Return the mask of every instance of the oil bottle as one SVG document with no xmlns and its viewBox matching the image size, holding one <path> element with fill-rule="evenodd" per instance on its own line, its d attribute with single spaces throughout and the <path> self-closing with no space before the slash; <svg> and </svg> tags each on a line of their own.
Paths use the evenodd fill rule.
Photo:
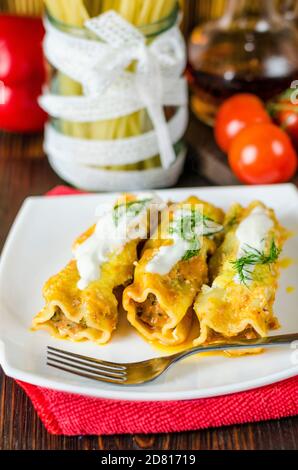
<svg viewBox="0 0 298 470">
<path fill-rule="evenodd" d="M 209 22 L 194 29 L 189 41 L 189 76 L 193 94 L 192 101 L 192 108 L 196 115 L 207 124 L 212 125 L 218 108 L 223 101 L 234 94 L 243 92 L 254 93 L 266 102 L 289 87 L 294 80 L 298 78 L 298 35 L 296 27 L 279 14 L 272 0 L 228 0 L 225 14 L 218 20 Z"/>
</svg>

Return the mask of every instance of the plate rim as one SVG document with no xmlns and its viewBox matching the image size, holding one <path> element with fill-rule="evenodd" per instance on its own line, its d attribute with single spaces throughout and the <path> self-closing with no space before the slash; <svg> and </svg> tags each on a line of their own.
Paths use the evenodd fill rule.
<svg viewBox="0 0 298 470">
<path fill-rule="evenodd" d="M 6 375 L 14 379 L 33 385 L 62 392 L 105 399 L 110 399 L 128 401 L 176 401 L 200 399 L 204 398 L 228 395 L 247 391 L 270 385 L 294 377 L 298 374 L 298 365 L 295 365 L 282 371 L 264 376 L 256 379 L 247 380 L 237 383 L 204 388 L 196 390 L 178 391 L 142 391 L 142 385 L 140 385 L 138 391 L 132 391 L 130 386 L 126 386 L 120 389 L 119 386 L 111 387 L 108 389 L 100 388 L 100 381 L 98 388 L 91 388 L 86 385 L 72 384 L 55 379 L 46 377 L 40 373 L 24 371 L 9 364 L 7 356 L 5 353 L 6 346 L 3 338 L 0 338 L 0 363 Z M 7 237 L 0 256 L 0 283 L 2 278 L 3 267 L 10 250 L 10 246 L 14 240 L 18 227 L 30 206 L 36 201 L 45 201 L 45 196 L 31 196 L 26 198 L 20 208 Z M 250 191 L 255 187 L 239 186 L 220 186 L 210 187 L 194 187 L 161 189 L 155 192 L 164 193 L 171 191 L 175 193 L 186 192 L 197 192 L 201 190 L 209 192 L 236 190 Z M 82 194 L 59 196 L 52 196 L 46 200 L 56 199 L 85 198 L 89 196 L 93 198 L 108 197 L 113 197 L 121 192 L 109 193 Z M 258 186 L 259 189 L 276 190 L 287 187 L 287 189 L 293 191 L 298 203 L 298 189 L 293 183 L 274 185 L 264 185 Z"/>
<path fill-rule="evenodd" d="M 282 372 L 268 375 L 258 379 L 244 381 L 237 384 L 205 388 L 195 391 L 181 391 L 171 392 L 167 391 L 159 392 L 152 391 L 148 392 L 142 392 L 142 385 L 140 385 L 140 391 L 130 391 L 131 386 L 123 386 L 120 391 L 117 384 L 115 388 L 103 389 L 88 388 L 88 386 L 76 385 L 69 384 L 42 377 L 40 375 L 24 371 L 9 366 L 3 358 L 3 348 L 5 351 L 5 346 L 2 340 L 0 340 L 1 349 L 0 358 L 1 365 L 6 375 L 16 380 L 36 386 L 56 391 L 97 398 L 124 401 L 150 402 L 155 401 L 165 402 L 182 401 L 217 397 L 222 396 L 230 395 L 260 388 L 280 382 L 294 377 L 298 375 L 298 365 L 292 367 Z"/>
</svg>

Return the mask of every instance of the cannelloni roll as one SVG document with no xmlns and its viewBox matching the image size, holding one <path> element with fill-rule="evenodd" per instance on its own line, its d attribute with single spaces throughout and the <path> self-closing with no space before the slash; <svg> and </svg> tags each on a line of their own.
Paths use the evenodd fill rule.
<svg viewBox="0 0 298 470">
<path fill-rule="evenodd" d="M 279 324 L 273 312 L 273 306 L 278 285 L 279 267 L 278 261 L 287 233 L 279 223 L 273 211 L 260 202 L 256 201 L 251 204 L 246 209 L 236 204 L 226 216 L 224 241 L 210 262 L 211 287 L 204 285 L 196 300 L 194 308 L 200 324 L 200 335 L 193 343 L 197 345 L 238 336 L 245 338 L 263 337 L 267 335 L 269 330 L 278 328 Z"/>
<path fill-rule="evenodd" d="M 44 329 L 57 338 L 68 339 L 75 341 L 90 340 L 100 344 L 107 343 L 116 327 L 118 318 L 118 303 L 115 293 L 115 288 L 126 285 L 133 279 L 134 264 L 137 260 L 137 252 L 140 241 L 147 238 L 149 213 L 159 210 L 165 206 L 160 199 L 153 194 L 136 196 L 125 195 L 113 206 L 108 209 L 99 219 L 97 225 L 92 227 L 76 241 L 73 248 L 74 258 L 61 272 L 48 280 L 44 287 L 43 292 L 46 304 L 42 311 L 33 319 L 33 330 Z"/>
<path fill-rule="evenodd" d="M 126 288 L 123 295 L 123 305 L 127 313 L 129 322 L 149 341 L 157 341 L 166 345 L 179 345 L 185 341 L 190 331 L 193 317 L 193 303 L 202 285 L 208 281 L 208 257 L 213 254 L 221 239 L 222 227 L 224 216 L 223 212 L 214 206 L 192 196 L 181 204 L 171 206 L 164 212 L 161 223 L 153 237 L 146 244 L 141 258 L 136 266 L 133 284 Z"/>
</svg>

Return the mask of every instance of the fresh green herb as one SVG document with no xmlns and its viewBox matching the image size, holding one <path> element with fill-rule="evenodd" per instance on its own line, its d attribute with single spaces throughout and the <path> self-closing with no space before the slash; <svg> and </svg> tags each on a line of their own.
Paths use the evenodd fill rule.
<svg viewBox="0 0 298 470">
<path fill-rule="evenodd" d="M 238 224 L 238 217 L 239 216 L 235 215 L 229 220 L 226 224 L 226 228 L 229 229 L 233 228 L 234 226 Z"/>
<path fill-rule="evenodd" d="M 281 252 L 276 245 L 275 241 L 272 239 L 268 255 L 263 251 L 258 250 L 253 248 L 249 246 L 244 252 L 243 256 L 237 260 L 232 262 L 232 264 L 238 276 L 241 283 L 247 286 L 247 283 L 252 280 L 251 272 L 250 267 L 258 265 L 271 265 L 277 261 Z"/>
<path fill-rule="evenodd" d="M 141 213 L 141 212 L 145 207 L 147 203 L 151 201 L 151 200 L 152 199 L 148 198 L 147 199 L 131 201 L 123 203 L 121 203 L 115 206 L 113 210 L 113 220 L 116 227 L 118 226 L 121 218 L 125 215 L 129 217 L 135 217 Z"/>
<path fill-rule="evenodd" d="M 198 256 L 200 252 L 200 249 L 196 249 L 198 250 L 188 250 L 185 254 L 182 259 L 182 261 L 187 261 L 193 258 L 194 257 Z"/>
<path fill-rule="evenodd" d="M 188 243 L 189 247 L 182 259 L 182 261 L 188 261 L 199 254 L 201 246 L 199 236 L 212 236 L 216 233 L 222 231 L 223 227 L 217 224 L 211 219 L 195 209 L 191 209 L 188 213 L 183 213 L 169 225 L 169 233 L 172 235 L 176 234 L 180 238 Z"/>
<path fill-rule="evenodd" d="M 191 209 L 188 213 L 183 214 L 183 211 L 180 218 L 174 219 L 170 225 L 169 230 L 170 235 L 176 234 L 184 240 L 192 241 L 198 234 L 196 230 L 200 228 L 201 235 L 206 236 L 212 236 L 216 233 L 218 233 L 223 230 L 222 226 L 216 223 L 210 218 L 204 215 L 195 209 Z"/>
</svg>

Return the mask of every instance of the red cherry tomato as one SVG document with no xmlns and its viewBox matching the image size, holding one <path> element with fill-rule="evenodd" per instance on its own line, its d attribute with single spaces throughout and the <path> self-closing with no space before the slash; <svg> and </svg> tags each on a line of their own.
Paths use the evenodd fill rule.
<svg viewBox="0 0 298 470">
<path fill-rule="evenodd" d="M 249 184 L 266 184 L 281 183 L 289 181 L 294 175 L 297 169 L 297 155 L 287 134 L 278 127 L 272 124 L 259 124 L 245 129 L 236 137 L 231 146 L 229 154 L 229 162 L 234 172 L 240 181 Z"/>
<path fill-rule="evenodd" d="M 38 18 L 21 17 L 10 15 L 0 15 L 0 81 L 3 81 L 6 85 L 10 85 L 29 80 L 38 77 L 41 81 L 45 81 L 45 65 L 43 56 L 42 43 L 44 35 L 44 30 L 42 20 Z"/>
<path fill-rule="evenodd" d="M 42 130 L 47 119 L 47 115 L 38 105 L 37 100 L 41 93 L 41 87 L 40 83 L 30 82 L 25 85 L 11 87 L 3 85 L 0 81 L 0 128 L 7 131 L 16 132 L 36 132 Z"/>
<path fill-rule="evenodd" d="M 225 101 L 218 111 L 215 126 L 215 138 L 218 145 L 226 154 L 228 152 L 234 138 L 245 128 L 254 124 L 265 123 L 271 123 L 271 120 L 265 109 L 261 100 L 254 95 L 250 94 L 237 94 Z"/>
</svg>

